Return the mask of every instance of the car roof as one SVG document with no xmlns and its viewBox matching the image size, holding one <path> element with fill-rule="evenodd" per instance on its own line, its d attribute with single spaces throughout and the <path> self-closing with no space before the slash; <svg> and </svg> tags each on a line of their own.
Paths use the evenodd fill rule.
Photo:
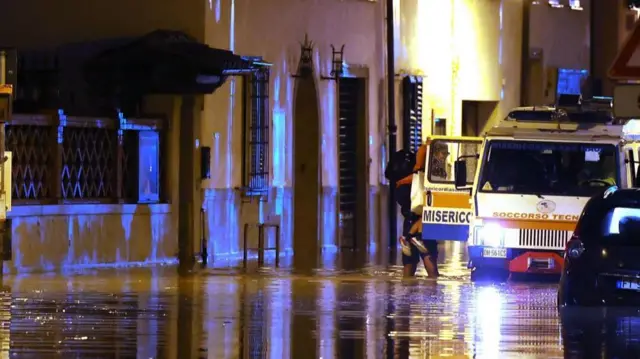
<svg viewBox="0 0 640 359">
<path fill-rule="evenodd" d="M 621 189 L 615 186 L 611 186 L 602 193 L 593 197 L 590 201 L 592 205 L 612 207 L 627 206 L 640 207 L 640 188 L 633 188 Z"/>
</svg>

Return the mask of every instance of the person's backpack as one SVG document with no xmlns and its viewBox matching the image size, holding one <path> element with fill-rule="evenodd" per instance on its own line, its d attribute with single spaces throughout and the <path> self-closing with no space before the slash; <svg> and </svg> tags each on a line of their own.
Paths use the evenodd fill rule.
<svg viewBox="0 0 640 359">
<path fill-rule="evenodd" d="M 409 175 L 413 174 L 413 169 L 415 165 L 416 159 L 415 153 L 401 149 L 393 154 L 390 158 L 387 164 L 385 172 L 385 177 L 392 183 L 394 183 Z"/>
</svg>

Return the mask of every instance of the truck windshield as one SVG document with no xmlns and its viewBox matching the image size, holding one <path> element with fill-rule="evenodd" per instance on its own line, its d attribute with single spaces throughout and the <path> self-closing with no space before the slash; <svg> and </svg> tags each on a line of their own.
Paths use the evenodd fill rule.
<svg viewBox="0 0 640 359">
<path fill-rule="evenodd" d="M 486 146 L 484 162 L 481 169 L 479 188 L 479 192 L 490 192 L 545 195 L 590 196 L 594 195 L 611 185 L 615 185 L 617 181 L 616 146 L 607 144 L 546 142 L 536 141 L 492 140 Z"/>
</svg>

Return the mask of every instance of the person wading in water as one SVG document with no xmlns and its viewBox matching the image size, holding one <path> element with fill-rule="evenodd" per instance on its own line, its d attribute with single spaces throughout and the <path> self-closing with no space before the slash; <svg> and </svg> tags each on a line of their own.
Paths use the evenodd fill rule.
<svg viewBox="0 0 640 359">
<path fill-rule="evenodd" d="M 397 152 L 388 165 L 385 175 L 396 188 L 396 201 L 400 205 L 402 214 L 404 218 L 403 233 L 399 240 L 402 251 L 403 273 L 406 278 L 414 276 L 421 258 L 429 277 L 438 278 L 437 259 L 438 253 L 437 242 L 433 240 L 422 240 L 422 227 L 421 216 L 411 211 L 411 186 L 414 174 L 425 169 L 427 145 L 422 145 L 415 156 L 410 153 L 403 153 L 405 160 L 399 154 L 402 150 Z M 436 176 L 445 170 L 443 165 L 441 169 L 437 164 L 440 162 L 444 165 L 448 149 L 446 145 L 436 143 L 432 147 L 434 154 L 434 161 L 432 161 L 432 170 Z M 407 164 L 414 164 L 410 172 L 407 168 Z"/>
</svg>

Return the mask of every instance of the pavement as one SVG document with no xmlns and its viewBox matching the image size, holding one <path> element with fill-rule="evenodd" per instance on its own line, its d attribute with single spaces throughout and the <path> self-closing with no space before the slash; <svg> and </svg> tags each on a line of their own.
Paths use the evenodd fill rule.
<svg viewBox="0 0 640 359">
<path fill-rule="evenodd" d="M 634 308 L 611 315 L 594 315 L 592 311 L 577 319 L 560 321 L 556 309 L 556 279 L 532 278 L 501 283 L 470 283 L 463 244 L 454 243 L 441 248 L 441 279 L 429 280 L 421 270 L 417 279 L 402 279 L 400 266 L 376 264 L 372 259 L 360 267 L 347 255 L 326 255 L 321 267 L 309 272 L 293 270 L 284 259 L 282 268 L 272 268 L 272 261 L 267 261 L 267 268 L 256 268 L 254 263 L 246 270 L 237 267 L 238 263 L 220 263 L 189 276 L 179 276 L 173 267 L 93 270 L 73 273 L 13 276 L 3 278 L 0 296 L 0 358 L 268 358 L 272 359 L 353 358 L 640 358 L 640 314 Z"/>
</svg>

